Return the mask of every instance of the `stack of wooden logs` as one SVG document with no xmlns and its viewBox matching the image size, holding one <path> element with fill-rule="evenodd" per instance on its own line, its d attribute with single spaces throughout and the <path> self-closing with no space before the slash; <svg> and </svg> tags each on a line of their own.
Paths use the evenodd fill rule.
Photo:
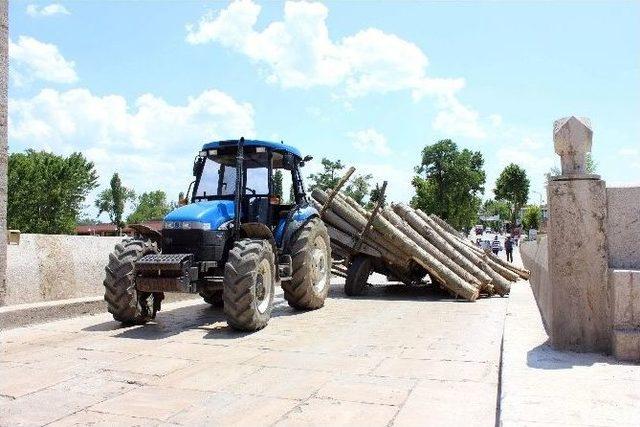
<svg viewBox="0 0 640 427">
<path fill-rule="evenodd" d="M 331 190 L 327 191 L 314 190 L 312 194 L 313 203 L 320 213 L 327 226 L 353 237 L 354 245 L 364 245 L 377 251 L 386 264 L 400 271 L 405 271 L 410 262 L 418 264 L 427 272 L 433 281 L 458 296 L 473 302 L 480 294 L 491 295 L 505 295 L 509 293 L 511 283 L 523 278 L 528 279 L 529 271 L 518 268 L 489 252 L 485 251 L 463 237 L 445 221 L 434 215 L 429 215 L 418 209 L 414 209 L 404 204 L 396 204 L 383 208 L 379 204 L 371 211 L 364 208 L 351 198 L 342 193 Z M 345 274 L 344 266 L 335 266 L 336 272 Z"/>
</svg>

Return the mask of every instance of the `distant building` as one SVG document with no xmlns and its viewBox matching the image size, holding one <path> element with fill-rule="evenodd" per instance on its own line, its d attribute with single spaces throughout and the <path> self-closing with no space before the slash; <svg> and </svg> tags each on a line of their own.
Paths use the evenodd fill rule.
<svg viewBox="0 0 640 427">
<path fill-rule="evenodd" d="M 111 223 L 102 223 L 98 224 L 78 225 L 75 229 L 75 234 L 79 235 L 98 236 L 118 236 L 119 234 L 117 226 Z M 140 224 L 157 231 L 161 231 L 163 226 L 163 220 L 149 220 Z M 122 235 L 133 235 L 133 230 L 126 225 L 122 230 Z"/>
</svg>

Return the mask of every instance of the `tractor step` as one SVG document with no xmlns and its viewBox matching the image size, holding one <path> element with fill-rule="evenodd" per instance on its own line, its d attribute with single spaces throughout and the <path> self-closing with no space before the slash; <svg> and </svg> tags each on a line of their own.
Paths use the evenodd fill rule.
<svg viewBox="0 0 640 427">
<path fill-rule="evenodd" d="M 198 273 L 198 268 L 193 266 L 193 254 L 152 254 L 142 257 L 135 265 L 136 289 L 145 292 L 182 292 L 193 293 L 197 292 L 196 285 L 196 281 Z"/>
</svg>

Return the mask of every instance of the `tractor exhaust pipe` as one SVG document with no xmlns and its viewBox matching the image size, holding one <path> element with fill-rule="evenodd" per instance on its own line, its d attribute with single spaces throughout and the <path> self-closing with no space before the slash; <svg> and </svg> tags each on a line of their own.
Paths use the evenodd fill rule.
<svg viewBox="0 0 640 427">
<path fill-rule="evenodd" d="M 243 153 L 245 139 L 241 136 L 238 146 L 236 161 L 236 178 L 235 201 L 234 235 L 237 241 L 240 237 L 241 214 L 242 192 L 244 187 L 243 162 L 244 158 Z"/>
</svg>

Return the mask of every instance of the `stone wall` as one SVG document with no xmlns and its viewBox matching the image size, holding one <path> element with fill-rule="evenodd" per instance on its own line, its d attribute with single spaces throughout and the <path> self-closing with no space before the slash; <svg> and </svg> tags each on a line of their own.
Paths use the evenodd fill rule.
<svg viewBox="0 0 640 427">
<path fill-rule="evenodd" d="M 108 255 L 122 238 L 116 237 L 74 236 L 56 235 L 22 234 L 20 244 L 7 246 L 7 288 L 5 304 L 10 305 L 103 295 L 104 268 L 108 261 Z"/>
<path fill-rule="evenodd" d="M 546 332 L 550 333 L 553 321 L 552 290 L 548 267 L 548 244 L 546 236 L 540 235 L 537 241 L 530 241 L 522 242 L 520 246 L 520 253 L 524 266 L 531 271 L 530 281 L 531 287 L 537 303 L 543 322 Z"/>
<path fill-rule="evenodd" d="M 607 234 L 609 257 L 609 267 L 619 269 L 635 269 L 640 270 L 640 187 L 615 187 L 606 189 L 607 201 Z"/>
</svg>

